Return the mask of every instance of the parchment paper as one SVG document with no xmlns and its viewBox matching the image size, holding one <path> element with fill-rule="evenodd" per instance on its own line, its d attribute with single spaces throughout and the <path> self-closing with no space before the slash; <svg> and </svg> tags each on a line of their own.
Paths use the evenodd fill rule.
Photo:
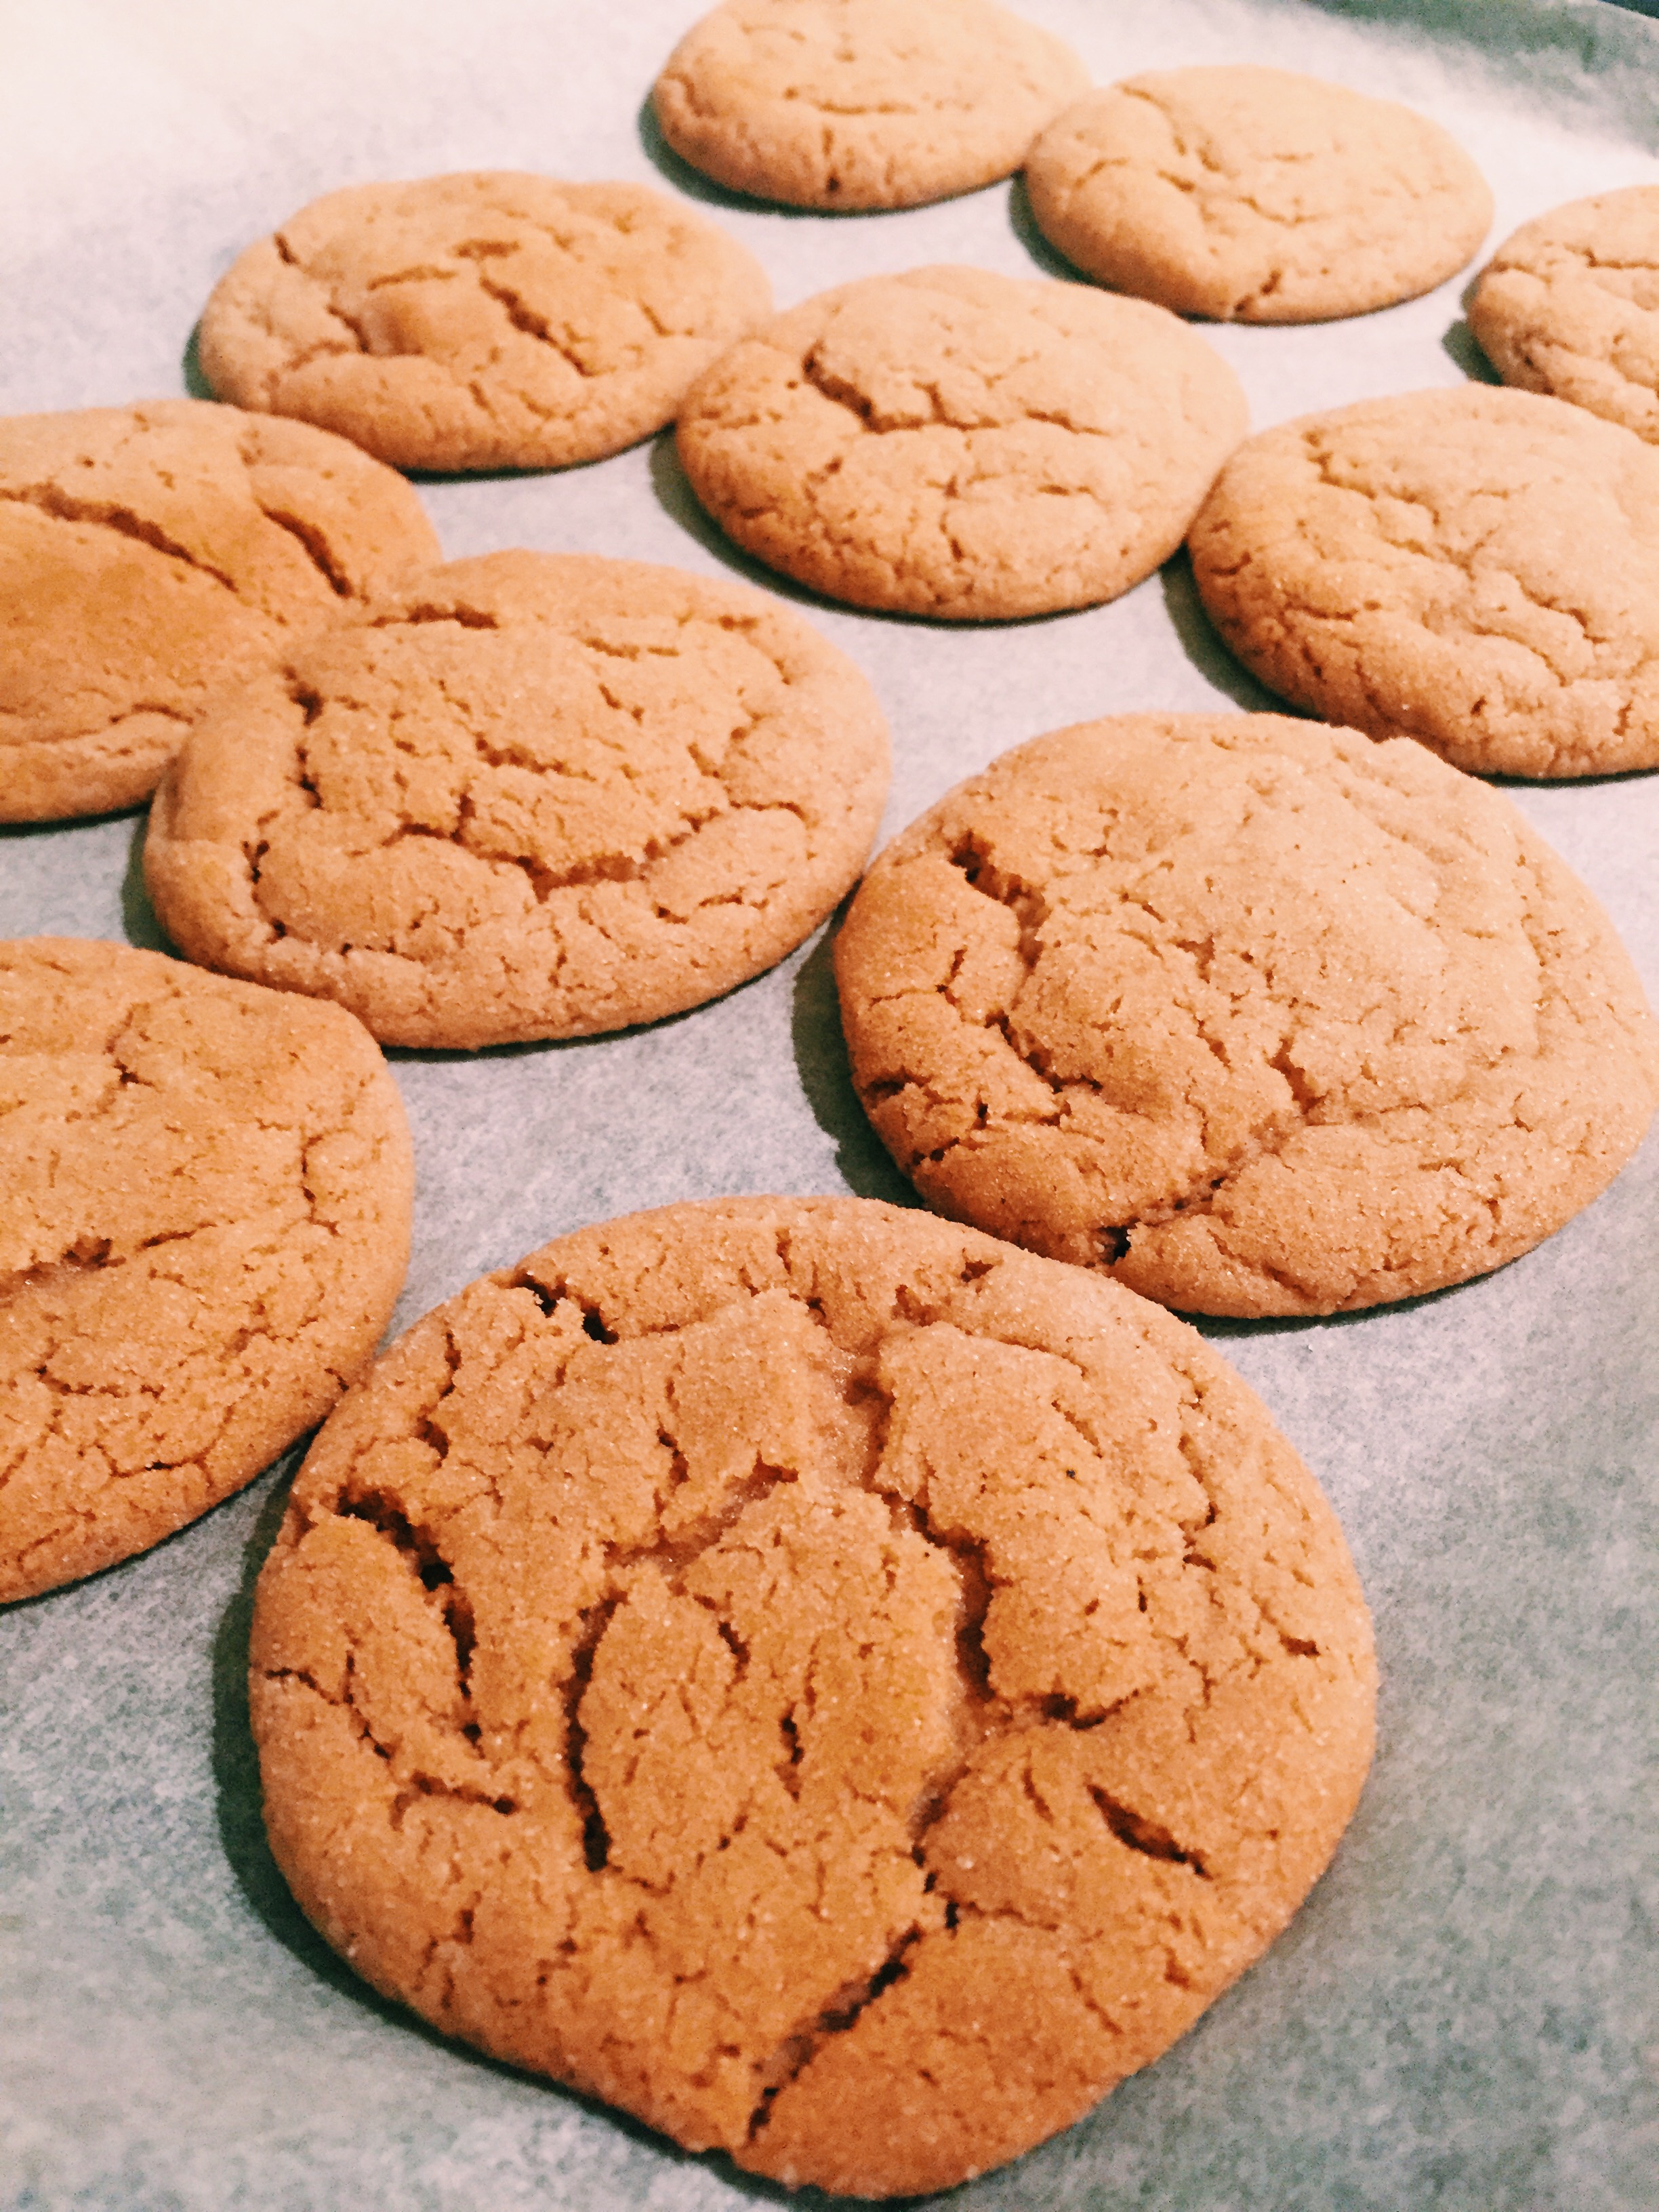
<svg viewBox="0 0 1659 2212">
<path fill-rule="evenodd" d="M 1062 2138 L 957 2195 L 958 2207 L 1178 2212 L 1632 2212 L 1659 2203 L 1659 1854 L 1654 1802 L 1659 1150 L 1653 1142 L 1599 1203 L 1538 1251 L 1489 1279 L 1399 1308 L 1330 1323 L 1209 1325 L 1311 1463 L 1341 1513 L 1376 1615 L 1384 1680 L 1376 1769 L 1334 1865 L 1280 1944 L 1173 2051 Z M 151 1554 L 0 1618 L 0 2204 L 131 2212 L 720 2209 L 784 2194 L 442 2040 L 360 1986 L 302 1923 L 264 1850 L 242 1685 L 251 1585 L 282 1508 L 283 1468 Z M 1058 276 L 1013 186 L 902 215 L 828 218 L 757 209 L 703 184 L 641 130 L 641 101 L 696 0 L 274 0 L 258 9 L 207 0 L 15 0 L 0 10 L 0 409 L 57 408 L 183 392 L 199 306 L 237 251 L 314 195 L 346 181 L 489 165 L 651 181 L 696 200 L 763 258 L 782 306 L 853 276 L 944 260 Z M 823 943 L 710 1008 L 610 1041 L 394 1058 L 415 1131 L 419 1182 L 414 1259 L 396 1324 L 569 1226 L 684 1195 L 846 1190 L 907 1200 L 849 1092 Z M 451 556 L 514 544 L 632 556 L 749 578 L 783 594 L 866 670 L 890 715 L 897 762 L 887 834 L 992 756 L 1038 731 L 1113 709 L 1266 704 L 1206 630 L 1181 561 L 1113 606 L 1037 623 L 963 629 L 853 613 L 811 600 L 726 549 L 689 498 L 665 437 L 586 470 L 422 486 Z M 1590 0 L 1298 5 L 1296 0 L 1019 0 L 1080 50 L 1100 82 L 1142 67 L 1241 58 L 1283 64 L 1413 102 L 1454 129 L 1497 188 L 1495 238 L 1564 198 L 1659 175 L 1659 28 Z M 1207 331 L 1244 379 L 1257 428 L 1316 407 L 1479 374 L 1454 281 L 1423 301 L 1325 328 Z M 0 834 L 0 935 L 49 930 L 154 945 L 133 816 Z M 1659 779 L 1640 777 L 1511 794 L 1604 902 L 1656 988 Z"/>
</svg>

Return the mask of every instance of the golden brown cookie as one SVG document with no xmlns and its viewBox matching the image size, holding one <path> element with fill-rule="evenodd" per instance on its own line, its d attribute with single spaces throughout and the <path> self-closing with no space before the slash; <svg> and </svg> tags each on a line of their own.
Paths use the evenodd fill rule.
<svg viewBox="0 0 1659 2212">
<path fill-rule="evenodd" d="M 351 186 L 317 199 L 240 256 L 214 290 L 200 322 L 202 369 L 216 392 L 246 408 L 298 417 L 339 433 L 394 466 L 449 471 L 567 465 L 606 456 L 658 430 L 672 418 L 685 387 L 726 346 L 770 313 L 770 285 L 751 254 L 703 218 L 642 185 L 563 183 L 538 175 L 499 171 Z"/>
<path fill-rule="evenodd" d="M 1659 186 L 1644 185 L 1606 193 L 1566 204 L 1522 227 L 1504 243 L 1483 270 L 1468 309 L 1469 326 L 1506 383 L 1566 399 L 1659 444 Z"/>
<path fill-rule="evenodd" d="M 1504 798 L 1403 741 L 1387 744 L 1276 716 L 1130 715 L 1081 725 L 1018 747 L 951 793 L 883 852 L 862 884 L 836 945 L 836 969 L 854 1082 L 879 1134 L 931 1206 L 1185 1310 L 1248 1316 L 1348 1311 L 1462 1281 L 1524 1252 L 1590 1202 L 1635 1150 L 1659 1098 L 1659 1042 L 1630 961 L 1598 905 Z"/>
<path fill-rule="evenodd" d="M 277 670 L 242 687 L 198 732 L 157 793 L 145 849 L 145 880 L 165 929 L 193 960 L 255 980 L 340 1000 L 388 1043 L 460 1047 L 609 1030 L 700 1005 L 779 960 L 827 916 L 856 878 L 875 834 L 889 778 L 885 723 L 862 674 L 798 615 L 747 587 L 629 562 L 514 551 L 427 571 L 409 591 L 312 640 Z"/>
<path fill-rule="evenodd" d="M 216 684 L 274 655 L 286 638 L 331 619 L 342 607 L 440 557 L 439 542 L 412 488 L 349 444 L 306 426 L 270 422 L 222 405 L 178 400 L 0 419 L 0 821 L 40 821 L 126 806 L 147 796 Z"/>
<path fill-rule="evenodd" d="M 1012 173 L 1043 125 L 1089 84 L 1086 69 L 1059 39 L 987 0 L 724 0 L 677 46 L 653 88 L 653 106 L 666 143 L 687 161 L 733 191 L 824 211 L 903 208 L 972 190 Z"/>
<path fill-rule="evenodd" d="M 1425 292 L 1468 263 L 1492 222 L 1492 194 L 1474 162 L 1440 126 L 1409 108 L 1297 73 L 1243 64 L 1148 73 L 1093 93 L 1059 116 L 1040 136 L 1025 164 L 1032 212 L 1047 239 L 1092 278 L 1183 313 L 1243 322 L 1295 323 L 1363 313 Z"/>
<path fill-rule="evenodd" d="M 1285 424 L 1249 441 L 1225 466 L 1189 532 L 1193 571 L 1206 608 L 1233 652 L 1267 686 L 1298 706 L 1379 737 L 1411 734 L 1464 769 L 1545 779 L 1597 775 L 1659 765 L 1659 456 L 1631 433 L 1555 399 L 1472 384 L 1374 400 Z"/>
<path fill-rule="evenodd" d="M 573 1234 L 469 1288 L 402 1337 L 313 1446 L 258 1589 L 250 1685 L 272 1849 L 306 1913 L 361 1974 L 448 2033 L 623 2106 L 694 2150 L 720 2146 L 751 2172 L 873 2197 L 942 2189 L 1039 2142 L 1164 2050 L 1276 1936 L 1329 1859 L 1370 1760 L 1375 1677 L 1368 1616 L 1337 1522 L 1316 1483 L 1231 1370 L 1188 1328 L 1113 1285 L 921 1215 L 858 1200 L 752 1199 L 673 1206 Z"/>
<path fill-rule="evenodd" d="M 202 974 L 179 963 L 112 944 L 44 938 L 0 944 L 0 1601 L 30 1596 L 145 1550 L 241 1486 L 330 1410 L 369 1360 L 403 1283 L 410 1240 L 412 1175 L 410 1140 L 397 1086 L 362 1026 L 338 1010 Z"/>
<path fill-rule="evenodd" d="M 733 348 L 689 393 L 677 424 L 678 447 L 693 489 L 724 530 L 751 555 L 814 589 L 854 605 L 955 620 L 1004 619 L 1085 605 L 1116 597 L 1173 552 L 1222 461 L 1247 430 L 1247 405 L 1233 371 L 1201 340 L 1163 309 L 1044 280 L 1019 280 L 969 268 L 940 267 L 861 280 L 816 296 Z"/>
</svg>

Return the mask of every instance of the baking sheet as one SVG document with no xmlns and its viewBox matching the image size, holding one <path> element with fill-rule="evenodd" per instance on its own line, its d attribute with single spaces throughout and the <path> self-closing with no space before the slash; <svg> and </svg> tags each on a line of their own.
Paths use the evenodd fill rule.
<svg viewBox="0 0 1659 2212">
<path fill-rule="evenodd" d="M 1281 2212 L 1632 2212 L 1659 2202 L 1659 1808 L 1655 1802 L 1659 1423 L 1659 1146 L 1653 1140 L 1607 1194 L 1556 1238 L 1494 1277 L 1395 1309 L 1323 1323 L 1206 1324 L 1311 1462 L 1342 1516 L 1376 1615 L 1383 1678 L 1376 1769 L 1336 1862 L 1283 1941 L 1173 2051 L 1064 2136 L 953 2197 L 957 2207 Z M 10 2212 L 297 2212 L 314 2206 L 710 2212 L 786 2194 L 444 2040 L 360 1986 L 301 1920 L 264 1847 L 242 1684 L 251 1587 L 282 1509 L 282 1468 L 150 1555 L 0 1615 L 0 2203 Z M 108 403 L 191 389 L 188 338 L 206 292 L 240 247 L 318 192 L 352 180 L 488 165 L 644 180 L 699 202 L 767 264 L 781 306 L 853 276 L 952 258 L 1018 275 L 1059 273 L 1009 185 L 903 215 L 829 218 L 755 208 L 711 187 L 653 144 L 640 103 L 697 0 L 276 0 L 258 10 L 197 0 L 15 0 L 0 9 L 0 410 Z M 415 1133 L 420 1192 L 400 1328 L 474 1276 L 580 1223 L 687 1195 L 842 1190 L 908 1200 L 849 1092 L 824 945 L 820 941 L 712 1007 L 611 1040 L 393 1058 Z M 1207 632 L 1180 561 L 1112 606 L 1017 626 L 950 629 L 834 609 L 726 549 L 689 498 L 665 436 L 586 470 L 422 485 L 451 557 L 514 544 L 650 558 L 778 590 L 866 669 L 891 718 L 896 763 L 887 835 L 991 757 L 1037 731 L 1114 709 L 1267 704 Z M 1589 0 L 1431 1 L 1019 0 L 1109 81 L 1137 68 L 1242 58 L 1300 68 L 1414 103 L 1455 130 L 1497 189 L 1495 238 L 1561 199 L 1659 175 L 1659 27 Z M 1422 301 L 1330 327 L 1206 331 L 1244 380 L 1256 426 L 1364 396 L 1457 382 L 1474 368 L 1457 279 Z M 0 832 L 0 928 L 160 942 L 137 869 L 141 816 Z M 1659 996 L 1659 778 L 1510 793 L 1604 902 Z"/>
</svg>

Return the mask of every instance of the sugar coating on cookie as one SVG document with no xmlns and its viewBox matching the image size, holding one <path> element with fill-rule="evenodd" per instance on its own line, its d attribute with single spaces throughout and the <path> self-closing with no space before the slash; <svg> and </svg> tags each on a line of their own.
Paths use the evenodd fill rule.
<svg viewBox="0 0 1659 2212">
<path fill-rule="evenodd" d="M 1358 314 L 1420 295 L 1451 275 L 1471 258 L 1492 222 L 1492 194 L 1474 163 L 1441 126 L 1409 108 L 1300 74 L 1244 64 L 1149 73 L 1091 94 L 1057 118 L 1039 137 L 1026 163 L 1026 182 L 1035 219 L 1048 240 L 1092 278 L 1187 314 L 1244 322 L 1302 322 Z"/>
<path fill-rule="evenodd" d="M 970 191 L 1013 173 L 1043 125 L 1088 86 L 1087 70 L 1059 39 L 987 0 L 726 0 L 694 27 L 672 53 L 653 91 L 653 106 L 666 143 L 691 165 L 736 191 L 824 211 L 902 208 Z"/>
<path fill-rule="evenodd" d="M 701 216 L 648 187 L 628 183 L 567 183 L 532 173 L 471 173 L 348 187 L 312 203 L 241 255 L 216 288 L 202 317 L 198 341 L 203 372 L 216 393 L 244 407 L 298 417 L 341 434 L 394 466 L 447 471 L 567 465 L 611 454 L 670 422 L 684 388 L 727 344 L 770 313 L 770 284 L 749 252 Z"/>
<path fill-rule="evenodd" d="M 113 944 L 44 938 L 0 944 L 0 1601 L 28 1597 L 143 1551 L 240 1487 L 329 1411 L 370 1358 L 401 1287 L 409 1248 L 412 1186 L 410 1145 L 397 1086 L 363 1027 L 341 1011 L 205 975 L 175 961 Z"/>
<path fill-rule="evenodd" d="M 1375 1675 L 1367 1613 L 1334 1515 L 1254 1397 L 1192 1330 L 1118 1287 L 924 1216 L 858 1200 L 754 1200 L 673 1206 L 570 1235 L 467 1290 L 404 1335 L 324 1430 L 303 1468 L 257 1595 L 250 1682 L 271 1846 L 305 1912 L 358 1972 L 447 2032 L 624 2107 L 677 2139 L 785 2182 L 874 2197 L 941 2189 L 1041 2142 L 1165 2048 L 1274 1937 L 1326 1863 L 1356 1800 L 1370 1756 Z"/>
<path fill-rule="evenodd" d="M 0 419 L 0 822 L 53 819 L 126 806 L 147 796 L 216 684 L 274 655 L 285 638 L 331 619 L 342 607 L 440 557 L 438 539 L 412 488 L 351 445 L 304 425 L 276 422 L 211 403 L 175 400 Z"/>
<path fill-rule="evenodd" d="M 1173 552 L 1222 461 L 1247 430 L 1247 404 L 1233 372 L 1203 341 L 1162 308 L 1047 280 L 1018 280 L 970 268 L 940 267 L 858 281 L 811 299 L 734 347 L 689 393 L 676 428 L 678 450 L 693 489 L 724 530 L 756 557 L 826 595 L 864 606 L 957 620 L 1010 618 L 1097 603 L 1127 591 Z"/>
<path fill-rule="evenodd" d="M 1505 241 L 1483 270 L 1468 311 L 1471 330 L 1507 384 L 1560 398 L 1659 443 L 1659 186 L 1642 185 L 1602 194 L 1561 206 L 1523 226 Z"/>
<path fill-rule="evenodd" d="M 1047 1255 L 1099 1270 L 1178 1310 L 1243 1316 L 1346 1311 L 1458 1283 L 1526 1251 L 1597 1196 L 1634 1150 L 1659 1099 L 1659 1040 L 1632 964 L 1595 902 L 1502 795 L 1444 766 L 1419 746 L 1270 716 L 1133 715 L 1077 726 L 1018 747 L 951 794 L 884 851 L 866 878 L 836 945 L 836 969 L 854 1082 L 881 1138 L 931 1206 Z"/>
<path fill-rule="evenodd" d="M 1411 734 L 1463 769 L 1546 779 L 1599 775 L 1659 765 L 1659 455 L 1632 434 L 1561 401 L 1511 390 L 1473 385 L 1379 399 L 1300 419 L 1250 439 L 1224 468 L 1188 535 L 1194 574 L 1206 611 L 1235 653 L 1269 688 L 1300 707 L 1376 736 Z"/>
<path fill-rule="evenodd" d="M 856 878 L 875 834 L 889 779 L 885 724 L 865 678 L 799 617 L 748 588 L 635 562 L 510 551 L 432 570 L 353 623 L 338 624 L 222 704 L 157 793 L 145 849 L 145 879 L 165 929 L 191 959 L 273 985 L 337 999 L 389 1043 L 461 1047 L 612 1030 L 699 1005 L 775 963 L 825 918 Z"/>
</svg>

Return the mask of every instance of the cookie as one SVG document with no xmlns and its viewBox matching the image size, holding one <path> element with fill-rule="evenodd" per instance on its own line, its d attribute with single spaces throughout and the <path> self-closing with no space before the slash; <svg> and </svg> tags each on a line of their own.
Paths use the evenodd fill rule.
<svg viewBox="0 0 1659 2212">
<path fill-rule="evenodd" d="M 945 2188 L 1042 2140 L 1164 2049 L 1275 1936 L 1328 1861 L 1356 1800 L 1370 1756 L 1375 1679 L 1368 1615 L 1335 1519 L 1316 1484 L 1236 1376 L 1191 1330 L 1119 1288 L 921 1215 L 854 1200 L 749 1199 L 668 1207 L 570 1235 L 465 1291 L 401 1338 L 313 1446 L 258 1587 L 251 1653 L 252 1705 L 272 1849 L 304 1911 L 360 1974 L 447 2032 L 623 2107 L 693 2150 L 720 2146 L 752 2172 L 877 2197 Z"/>
<path fill-rule="evenodd" d="M 412 1183 L 410 1145 L 397 1086 L 363 1028 L 342 1011 L 205 975 L 170 959 L 112 944 L 44 938 L 0 944 L 0 1601 L 28 1597 L 143 1551 L 240 1487 L 328 1412 L 369 1360 L 400 1290 L 409 1249 Z"/>
<path fill-rule="evenodd" d="M 646 186 L 625 183 L 570 184 L 533 174 L 496 171 L 352 186 L 320 198 L 243 253 L 214 289 L 198 327 L 200 366 L 215 392 L 246 408 L 297 417 L 337 432 L 397 467 L 450 471 L 564 466 L 607 456 L 662 428 L 696 374 L 771 311 L 769 283 L 750 253 L 702 217 Z"/>
<path fill-rule="evenodd" d="M 1222 461 L 1247 431 L 1247 404 L 1234 374 L 1206 343 L 1163 309 L 1055 283 L 944 266 L 861 280 L 816 296 L 733 348 L 689 393 L 677 425 L 678 451 L 693 489 L 728 535 L 761 561 L 819 592 L 856 605 L 955 620 L 1010 618 L 1091 605 L 1124 592 L 1173 552 Z"/>
<path fill-rule="evenodd" d="M 1193 572 L 1206 609 L 1233 652 L 1267 687 L 1298 706 L 1379 737 L 1408 733 L 1464 769 L 1546 779 L 1600 775 L 1659 765 L 1659 456 L 1631 433 L 1556 399 L 1473 385 L 1370 401 L 1277 427 L 1243 445 L 1224 469 L 1189 532 Z"/>
<path fill-rule="evenodd" d="M 273 655 L 283 642 L 441 554 L 415 490 L 348 443 L 301 425 L 271 422 L 222 405 L 176 400 L 0 419 L 0 822 L 41 821 L 125 807 L 146 798 L 217 684 Z"/>
<path fill-rule="evenodd" d="M 1562 398 L 1659 443 L 1659 186 L 1645 185 L 1606 193 L 1566 204 L 1522 227 L 1503 245 L 1482 272 L 1468 310 L 1470 329 L 1507 384 Z"/>
<path fill-rule="evenodd" d="M 1428 291 L 1468 262 L 1492 220 L 1492 194 L 1476 166 L 1443 128 L 1409 108 L 1300 74 L 1243 64 L 1148 73 L 1091 94 L 1057 118 L 1036 140 L 1025 166 L 1032 214 L 1047 239 L 1091 278 L 1186 314 L 1262 324 L 1315 321 L 1366 313 Z"/>
<path fill-rule="evenodd" d="M 1600 908 L 1504 798 L 1405 741 L 1383 742 L 1274 716 L 1130 715 L 1073 726 L 1015 749 L 949 795 L 882 853 L 861 886 L 835 949 L 854 1082 L 881 1138 L 931 1206 L 1184 1310 L 1247 1317 L 1348 1311 L 1456 1284 L 1523 1253 L 1590 1202 L 1635 1150 L 1659 1097 L 1659 1042 L 1631 963 Z"/>
<path fill-rule="evenodd" d="M 459 1047 L 616 1030 L 701 1004 L 775 963 L 827 916 L 856 878 L 877 828 L 889 776 L 885 723 L 859 670 L 795 614 L 748 588 L 630 562 L 517 551 L 452 564 L 309 642 L 275 672 L 249 683 L 202 727 L 158 793 L 144 851 L 145 881 L 165 930 L 193 960 L 264 982 L 339 1000 L 389 1043 Z"/>
<path fill-rule="evenodd" d="M 736 191 L 822 211 L 892 209 L 932 202 L 985 185 L 1017 170 L 1039 130 L 1090 82 L 1085 66 L 1060 40 L 986 0 L 727 0 L 699 21 L 675 49 L 653 90 L 653 106 L 666 143 L 696 168 Z"/>
</svg>

